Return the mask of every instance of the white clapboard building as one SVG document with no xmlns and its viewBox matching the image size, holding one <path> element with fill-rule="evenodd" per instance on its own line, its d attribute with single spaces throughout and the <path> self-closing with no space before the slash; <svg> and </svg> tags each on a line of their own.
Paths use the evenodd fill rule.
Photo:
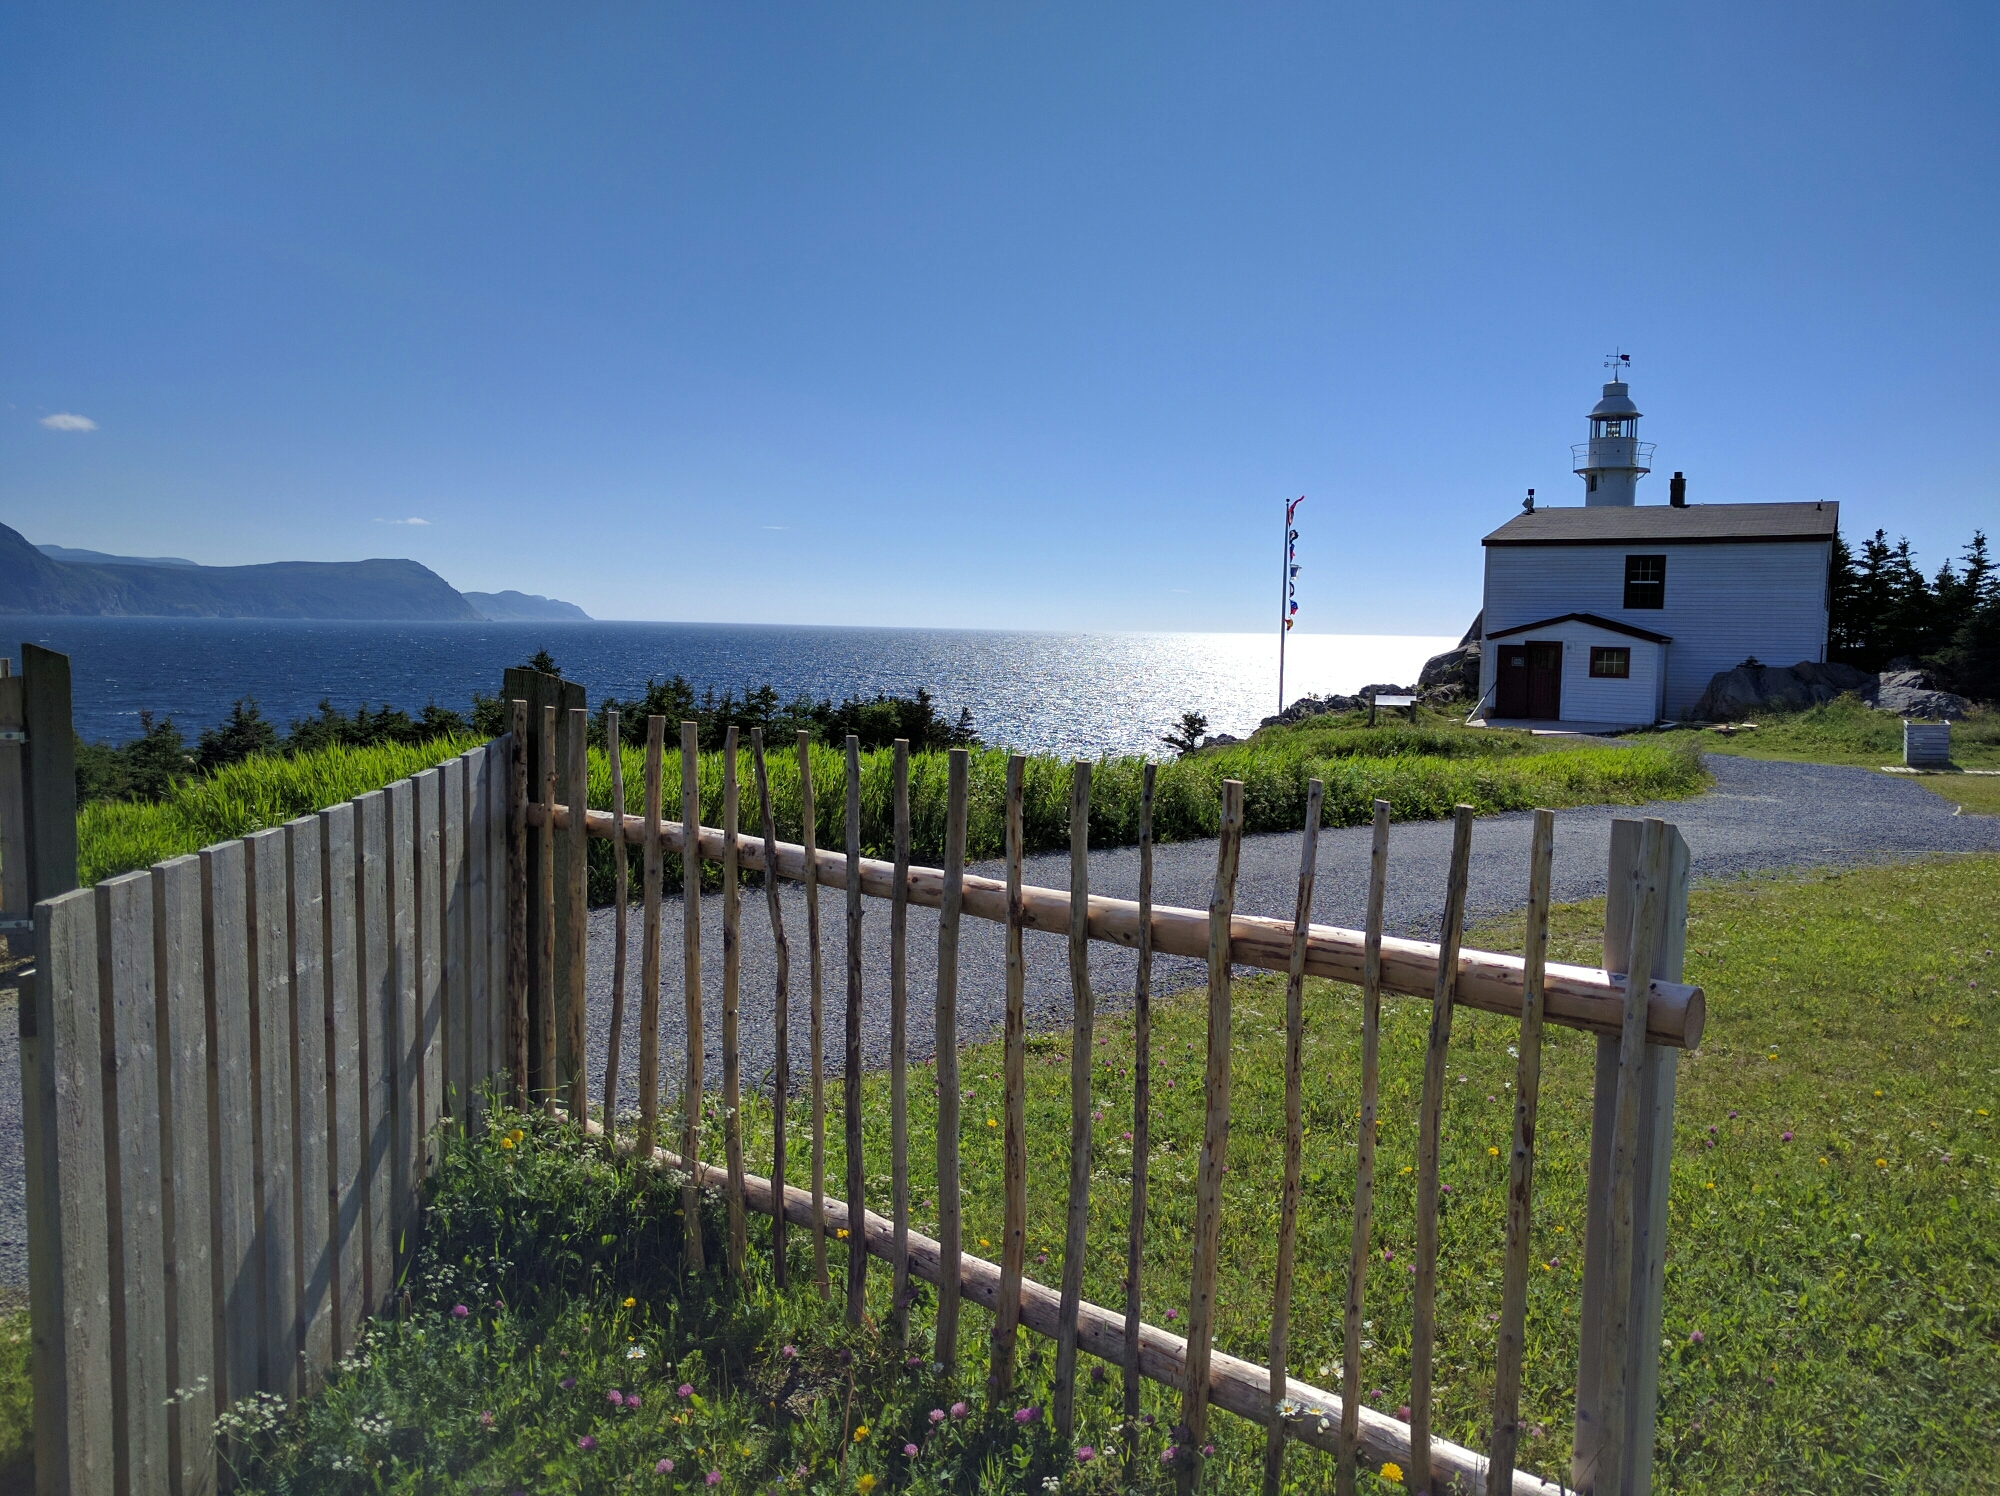
<svg viewBox="0 0 2000 1496">
<path fill-rule="evenodd" d="M 1772 666 L 1824 660 L 1828 626 L 1827 588 L 1839 507 L 1833 503 L 1689 504 L 1682 474 L 1673 475 L 1669 504 L 1638 504 L 1638 480 L 1650 471 L 1653 444 L 1636 438 L 1640 414 L 1624 381 L 1614 379 L 1590 414 L 1590 440 L 1574 447 L 1575 470 L 1586 486 L 1582 507 L 1535 507 L 1532 492 L 1524 512 L 1486 536 L 1480 710 L 1487 720 L 1530 720 L 1642 725 L 1687 714 L 1715 674 L 1753 658 Z"/>
</svg>

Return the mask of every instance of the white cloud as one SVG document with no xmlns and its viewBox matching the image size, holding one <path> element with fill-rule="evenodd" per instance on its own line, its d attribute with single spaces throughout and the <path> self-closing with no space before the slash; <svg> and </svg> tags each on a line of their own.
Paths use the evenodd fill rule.
<svg viewBox="0 0 2000 1496">
<path fill-rule="evenodd" d="M 85 432 L 97 430 L 97 424 L 94 420 L 78 414 L 62 412 L 42 417 L 39 423 L 49 430 L 68 432 Z"/>
<path fill-rule="evenodd" d="M 374 522 L 392 525 L 421 526 L 428 526 L 431 522 L 426 519 L 415 517 L 395 519 L 386 519 L 378 517 Z"/>
<path fill-rule="evenodd" d="M 760 529 L 768 531 L 785 531 L 793 528 L 787 525 L 777 525 L 765 524 L 760 526 Z"/>
</svg>

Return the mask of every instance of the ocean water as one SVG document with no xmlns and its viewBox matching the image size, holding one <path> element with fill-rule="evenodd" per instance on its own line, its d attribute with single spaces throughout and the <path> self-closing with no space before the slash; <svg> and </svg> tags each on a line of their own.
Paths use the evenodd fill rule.
<svg viewBox="0 0 2000 1496">
<path fill-rule="evenodd" d="M 136 735 L 141 710 L 172 718 L 190 738 L 225 717 L 233 700 L 249 695 L 279 726 L 314 712 L 324 697 L 350 713 L 361 702 L 418 710 L 429 700 L 462 712 L 474 692 L 497 693 L 503 670 L 546 647 L 568 678 L 585 683 L 590 703 L 640 695 L 648 678 L 682 674 L 699 687 L 741 692 L 769 681 L 784 697 L 907 694 L 928 687 L 948 717 L 969 706 L 985 741 L 1026 751 L 1078 756 L 1159 751 L 1158 736 L 1191 709 L 1207 714 L 1211 731 L 1245 733 L 1278 707 L 1276 637 L 1220 633 L 1078 633 L 658 623 L 396 623 L 128 618 L 18 617 L 0 621 L 0 638 L 18 666 L 18 639 L 63 652 L 71 657 L 76 729 L 87 738 L 121 742 Z M 1287 647 L 1285 697 L 1351 692 L 1371 682 L 1412 683 L 1425 659 L 1456 644 L 1455 637 L 1294 634 Z"/>
</svg>

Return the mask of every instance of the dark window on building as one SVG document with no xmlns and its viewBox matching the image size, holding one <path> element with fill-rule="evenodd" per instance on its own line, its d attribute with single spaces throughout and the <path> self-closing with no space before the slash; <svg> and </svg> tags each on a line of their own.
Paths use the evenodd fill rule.
<svg viewBox="0 0 2000 1496">
<path fill-rule="evenodd" d="M 1626 647 L 1592 647 L 1590 653 L 1590 664 L 1589 673 L 1592 678 L 1624 679 L 1630 678 L 1630 649 Z"/>
<path fill-rule="evenodd" d="M 1625 559 L 1624 607 L 1628 609 L 1661 609 L 1664 604 L 1664 583 L 1665 557 L 1661 555 L 1628 555 Z"/>
<path fill-rule="evenodd" d="M 1587 477 L 1587 491 L 1592 492 L 1596 492 L 1598 485 L 1597 474 L 1589 474 Z"/>
</svg>

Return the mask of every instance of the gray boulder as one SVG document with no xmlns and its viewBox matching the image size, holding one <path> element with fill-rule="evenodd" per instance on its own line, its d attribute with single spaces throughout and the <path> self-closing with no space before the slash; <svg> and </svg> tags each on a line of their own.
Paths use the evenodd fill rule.
<svg viewBox="0 0 2000 1496">
<path fill-rule="evenodd" d="M 1890 670 L 1875 674 L 1845 664 L 1804 662 L 1788 667 L 1765 666 L 1752 659 L 1733 669 L 1716 674 L 1690 715 L 1697 720 L 1726 721 L 1768 711 L 1799 711 L 1852 692 L 1870 707 L 1906 717 L 1960 720 L 1966 715 L 1968 701 L 1950 692 L 1933 689 L 1925 673 L 1917 669 Z"/>
<path fill-rule="evenodd" d="M 1800 710 L 1835 699 L 1846 692 L 1860 692 L 1877 682 L 1875 676 L 1851 666 L 1835 663 L 1801 662 L 1791 667 L 1765 666 L 1753 658 L 1736 667 L 1716 674 L 1690 714 L 1697 720 L 1723 721 L 1740 718 L 1759 711 Z"/>
<path fill-rule="evenodd" d="M 1456 686 L 1469 695 L 1477 691 L 1481 665 L 1482 645 L 1476 640 L 1430 658 L 1422 668 L 1418 683 L 1419 692 L 1428 693 L 1444 687 Z"/>
<path fill-rule="evenodd" d="M 1917 669 L 1885 670 L 1870 684 L 1862 688 L 1859 695 L 1871 707 L 1905 717 L 1942 720 L 1963 720 L 1968 704 L 1964 698 L 1950 692 L 1932 688 L 1924 672 Z"/>
</svg>

